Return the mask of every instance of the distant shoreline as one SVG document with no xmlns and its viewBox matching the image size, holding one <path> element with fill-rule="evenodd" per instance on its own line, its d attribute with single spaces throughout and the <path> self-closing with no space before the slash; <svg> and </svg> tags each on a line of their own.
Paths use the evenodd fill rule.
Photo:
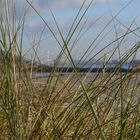
<svg viewBox="0 0 140 140">
<path fill-rule="evenodd" d="M 114 67 L 116 68 L 76 68 L 76 71 L 82 73 L 88 73 L 88 72 L 92 73 L 99 72 L 99 73 L 106 72 L 116 72 L 114 71 L 121 72 L 131 72 L 134 70 L 132 69 L 118 68 Z M 34 68 L 34 71 L 37 72 L 55 72 L 70 73 L 75 72 L 75 69 L 71 67 L 56 67 L 58 68 L 50 67 L 39 67 L 41 68 L 37 67 L 39 68 Z"/>
</svg>

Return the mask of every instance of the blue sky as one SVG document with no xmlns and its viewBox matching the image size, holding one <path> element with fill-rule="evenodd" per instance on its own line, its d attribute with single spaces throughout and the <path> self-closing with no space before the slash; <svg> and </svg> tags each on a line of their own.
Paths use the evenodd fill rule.
<svg viewBox="0 0 140 140">
<path fill-rule="evenodd" d="M 70 48 L 75 39 L 77 34 L 87 18 L 87 21 L 82 31 L 82 32 L 87 31 L 77 43 L 73 49 L 72 54 L 76 59 L 81 57 L 83 52 L 85 52 L 87 48 L 103 29 L 106 25 L 108 23 L 111 21 L 112 17 L 116 15 L 130 0 L 92 0 L 94 1 L 92 5 L 83 19 L 69 45 Z M 69 31 L 71 25 L 83 1 L 81 0 L 34 0 L 32 4 L 35 7 L 51 28 L 62 44 L 60 36 L 57 30 L 51 14 L 48 7 L 50 7 L 53 12 L 55 16 L 61 31 L 62 31 L 64 37 L 66 37 Z M 118 36 L 124 35 L 127 31 L 127 28 L 131 25 L 130 31 L 134 29 L 140 25 L 140 7 L 139 9 L 140 4 L 140 0 L 132 0 L 134 1 L 130 4 L 123 10 L 117 16 L 104 31 L 100 36 L 94 43 L 92 48 L 96 47 L 93 52 L 89 56 L 89 57 L 93 55 L 116 38 L 116 31 Z M 25 31 L 26 31 L 25 41 L 25 45 L 24 50 L 26 51 L 30 48 L 33 37 L 37 41 L 42 32 L 42 31 L 45 26 L 44 22 L 42 22 L 41 18 L 36 14 L 31 7 L 26 17 Z M 60 51 L 60 47 L 48 29 L 46 28 L 43 33 L 42 38 L 38 52 L 39 56 L 45 56 L 49 50 L 51 59 L 54 59 Z M 122 54 L 138 41 L 140 33 L 137 30 L 136 33 L 138 35 L 132 34 L 128 35 L 121 44 L 121 48 Z M 18 10 L 20 10 L 26 2 L 23 0 L 17 0 Z M 115 43 L 105 50 L 106 52 L 113 49 L 116 45 Z M 83 11 L 87 7 L 91 0 L 87 0 L 83 9 Z M 93 23 L 95 24 L 88 31 L 87 28 Z M 118 58 L 117 52 L 114 57 Z M 96 23 L 94 22 L 100 17 L 101 17 Z M 115 32 L 114 25 L 117 28 Z M 97 58 L 102 55 L 101 53 Z"/>
</svg>

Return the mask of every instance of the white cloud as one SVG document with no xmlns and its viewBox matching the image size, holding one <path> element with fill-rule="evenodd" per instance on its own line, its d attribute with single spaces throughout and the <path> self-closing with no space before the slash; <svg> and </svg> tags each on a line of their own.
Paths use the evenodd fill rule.
<svg viewBox="0 0 140 140">
<path fill-rule="evenodd" d="M 71 9 L 75 8 L 80 7 L 82 4 L 84 0 L 47 0 L 49 1 L 43 0 L 34 0 L 34 3 L 36 7 L 42 9 L 43 11 L 43 8 L 46 8 L 48 2 L 49 4 L 51 7 L 51 8 L 58 9 L 73 8 Z M 114 0 L 93 0 L 94 3 L 96 2 L 106 4 L 104 3 L 116 1 Z M 92 0 L 86 0 L 85 5 L 91 4 L 90 3 Z"/>
<path fill-rule="evenodd" d="M 82 4 L 84 0 L 33 0 L 33 5 L 46 20 L 50 26 L 54 29 L 55 25 L 52 23 L 51 14 L 49 12 L 47 7 L 49 2 L 49 4 L 55 13 L 55 14 L 60 10 L 67 12 L 69 10 L 78 9 Z M 30 8 L 30 10 L 28 14 L 27 24 L 26 24 L 28 28 L 32 31 L 37 31 L 35 30 L 42 29 L 44 26 L 44 24 L 36 14 L 32 8 Z M 70 20 L 72 20 L 65 16 L 58 16 L 58 19 L 57 19 L 59 26 L 61 29 L 62 30 L 67 30 L 68 26 L 69 28 Z M 116 0 L 93 0 L 93 2 L 95 2 L 95 1 L 99 3 L 106 4 L 107 2 L 107 1 L 111 2 Z M 26 0 L 17 0 L 17 2 L 18 8 L 23 6 Z M 85 6 L 86 5 L 88 5 L 92 0 L 86 0 Z M 32 0 L 27 0 L 30 1 Z"/>
</svg>

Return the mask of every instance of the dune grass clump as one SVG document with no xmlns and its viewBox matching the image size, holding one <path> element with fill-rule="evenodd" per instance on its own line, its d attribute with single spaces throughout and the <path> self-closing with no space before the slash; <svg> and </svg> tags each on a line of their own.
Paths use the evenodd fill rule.
<svg viewBox="0 0 140 140">
<path fill-rule="evenodd" d="M 71 26 L 66 39 L 63 35 L 56 20 L 55 15 L 51 9 L 49 9 L 59 34 L 60 41 L 49 25 L 30 1 L 26 0 L 26 5 L 18 18 L 17 19 L 16 0 L 11 1 L 7 0 L 0 0 L 0 63 L 0 139 L 23 140 L 43 140 L 56 139 L 85 140 L 100 139 L 105 140 L 112 139 L 116 140 L 127 139 L 139 140 L 140 136 L 140 97 L 139 93 L 140 87 L 140 83 L 139 74 L 130 69 L 126 73 L 121 73 L 120 71 L 122 64 L 129 60 L 133 60 L 140 46 L 139 42 L 135 43 L 125 54 L 120 54 L 118 62 L 113 71 L 108 73 L 104 73 L 97 72 L 91 75 L 92 66 L 86 74 L 82 74 L 76 69 L 79 65 L 83 67 L 86 65 L 80 62 L 86 62 L 89 55 L 92 57 L 89 60 L 89 62 L 93 60 L 99 54 L 112 45 L 117 46 L 109 52 L 109 57 L 105 60 L 103 68 L 106 69 L 108 63 L 116 52 L 120 52 L 121 48 L 120 47 L 126 37 L 131 34 L 138 36 L 139 26 L 132 30 L 131 27 L 126 27 L 127 30 L 124 35 L 120 36 L 116 35 L 115 39 L 105 46 L 95 54 L 91 55 L 95 47 L 94 45 L 97 39 L 103 34 L 105 30 L 110 24 L 114 23 L 114 31 L 116 27 L 114 22 L 117 20 L 117 16 L 132 2 L 130 2 L 124 7 L 114 16 L 112 14 L 112 18 L 87 48 L 77 64 L 74 63 L 74 59 L 72 55 L 72 51 L 76 46 L 83 35 L 90 30 L 92 26 L 90 26 L 83 32 L 83 28 L 86 22 L 85 17 L 93 1 L 85 8 L 85 0 L 81 6 Z M 24 58 L 23 47 L 24 47 L 25 27 L 26 17 L 30 7 L 42 20 L 45 26 L 50 32 L 61 49 L 58 55 L 52 70 L 47 77 L 37 78 L 33 77 L 34 65 L 37 57 L 38 61 L 39 61 L 37 50 L 36 48 L 39 48 L 39 43 L 43 39 L 40 37 L 39 41 L 33 40 L 31 48 L 34 51 L 35 55 L 29 64 L 27 64 Z M 73 72 L 68 75 L 62 75 L 63 69 L 67 60 L 73 66 Z M 63 56 L 65 56 L 65 60 L 60 71 L 56 74 L 56 70 L 59 63 L 61 63 Z M 105 58 L 103 54 L 100 58 L 101 59 Z M 78 27 L 81 29 L 77 31 Z"/>
</svg>

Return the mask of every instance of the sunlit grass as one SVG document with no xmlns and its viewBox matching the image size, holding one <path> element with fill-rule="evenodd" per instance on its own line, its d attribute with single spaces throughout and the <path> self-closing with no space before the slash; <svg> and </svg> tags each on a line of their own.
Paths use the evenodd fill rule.
<svg viewBox="0 0 140 140">
<path fill-rule="evenodd" d="M 133 70 L 123 73 L 119 72 L 122 64 L 129 60 L 133 60 L 140 46 L 139 42 L 135 43 L 125 54 L 120 54 L 118 63 L 112 72 L 106 73 L 101 73 L 97 71 L 95 74 L 91 74 L 92 66 L 87 73 L 83 75 L 78 71 L 77 66 L 85 66 L 80 62 L 88 62 L 87 59 L 89 55 L 91 55 L 95 48 L 94 44 L 100 37 L 108 26 L 113 23 L 114 27 L 110 30 L 116 30 L 115 21 L 117 20 L 117 16 L 131 3 L 131 1 L 114 16 L 112 15 L 112 19 L 104 27 L 101 31 L 91 43 L 81 57 L 78 64 L 74 64 L 74 59 L 72 55 L 73 50 L 85 34 L 93 27 L 94 23 L 84 31 L 83 30 L 86 21 L 85 18 L 87 12 L 92 4 L 92 2 L 86 7 L 84 6 L 86 1 L 83 2 L 69 30 L 68 34 L 65 39 L 62 33 L 53 11 L 49 9 L 59 34 L 59 39 L 55 34 L 49 25 L 41 15 L 39 11 L 35 8 L 33 4 L 26 0 L 27 5 L 23 8 L 23 12 L 17 22 L 16 1 L 0 0 L 0 48 L 2 51 L 1 57 L 0 94 L 0 139 L 25 139 L 29 140 L 34 139 L 48 139 L 68 139 L 72 140 L 81 139 L 104 139 L 139 139 L 140 135 L 140 106 L 139 102 L 140 96 L 139 94 L 140 84 L 139 74 L 134 72 Z M 32 58 L 30 64 L 26 64 L 23 53 L 26 16 L 28 12 L 29 8 L 33 9 L 37 15 L 41 18 L 45 25 L 48 29 L 61 49 L 59 54 L 51 71 L 47 77 L 37 78 L 33 78 L 34 64 L 36 60 L 40 61 L 37 50 L 42 39 L 42 33 L 37 41 L 33 37 L 31 49 L 35 54 Z M 105 46 L 90 58 L 89 61 L 91 61 L 108 48 L 113 45 L 117 47 L 108 52 L 109 58 L 105 59 L 103 68 L 106 70 L 107 64 L 111 59 L 115 53 L 121 51 L 120 47 L 126 37 L 131 34 L 137 34 L 136 31 L 139 31 L 139 26 L 132 30 L 131 27 L 126 27 L 127 30 L 125 34 L 121 36 L 115 36 L 115 40 Z M 69 61 L 73 68 L 73 72 L 68 75 L 62 75 L 63 69 L 67 61 Z M 66 57 L 60 71 L 56 75 L 56 70 L 59 63 L 60 63 L 64 55 Z M 71 41 L 73 41 L 72 46 L 68 47 Z M 101 55 L 99 60 L 104 58 L 104 55 Z M 82 26 L 81 29 L 77 31 L 78 27 Z M 105 36 L 100 39 L 104 40 Z"/>
</svg>

